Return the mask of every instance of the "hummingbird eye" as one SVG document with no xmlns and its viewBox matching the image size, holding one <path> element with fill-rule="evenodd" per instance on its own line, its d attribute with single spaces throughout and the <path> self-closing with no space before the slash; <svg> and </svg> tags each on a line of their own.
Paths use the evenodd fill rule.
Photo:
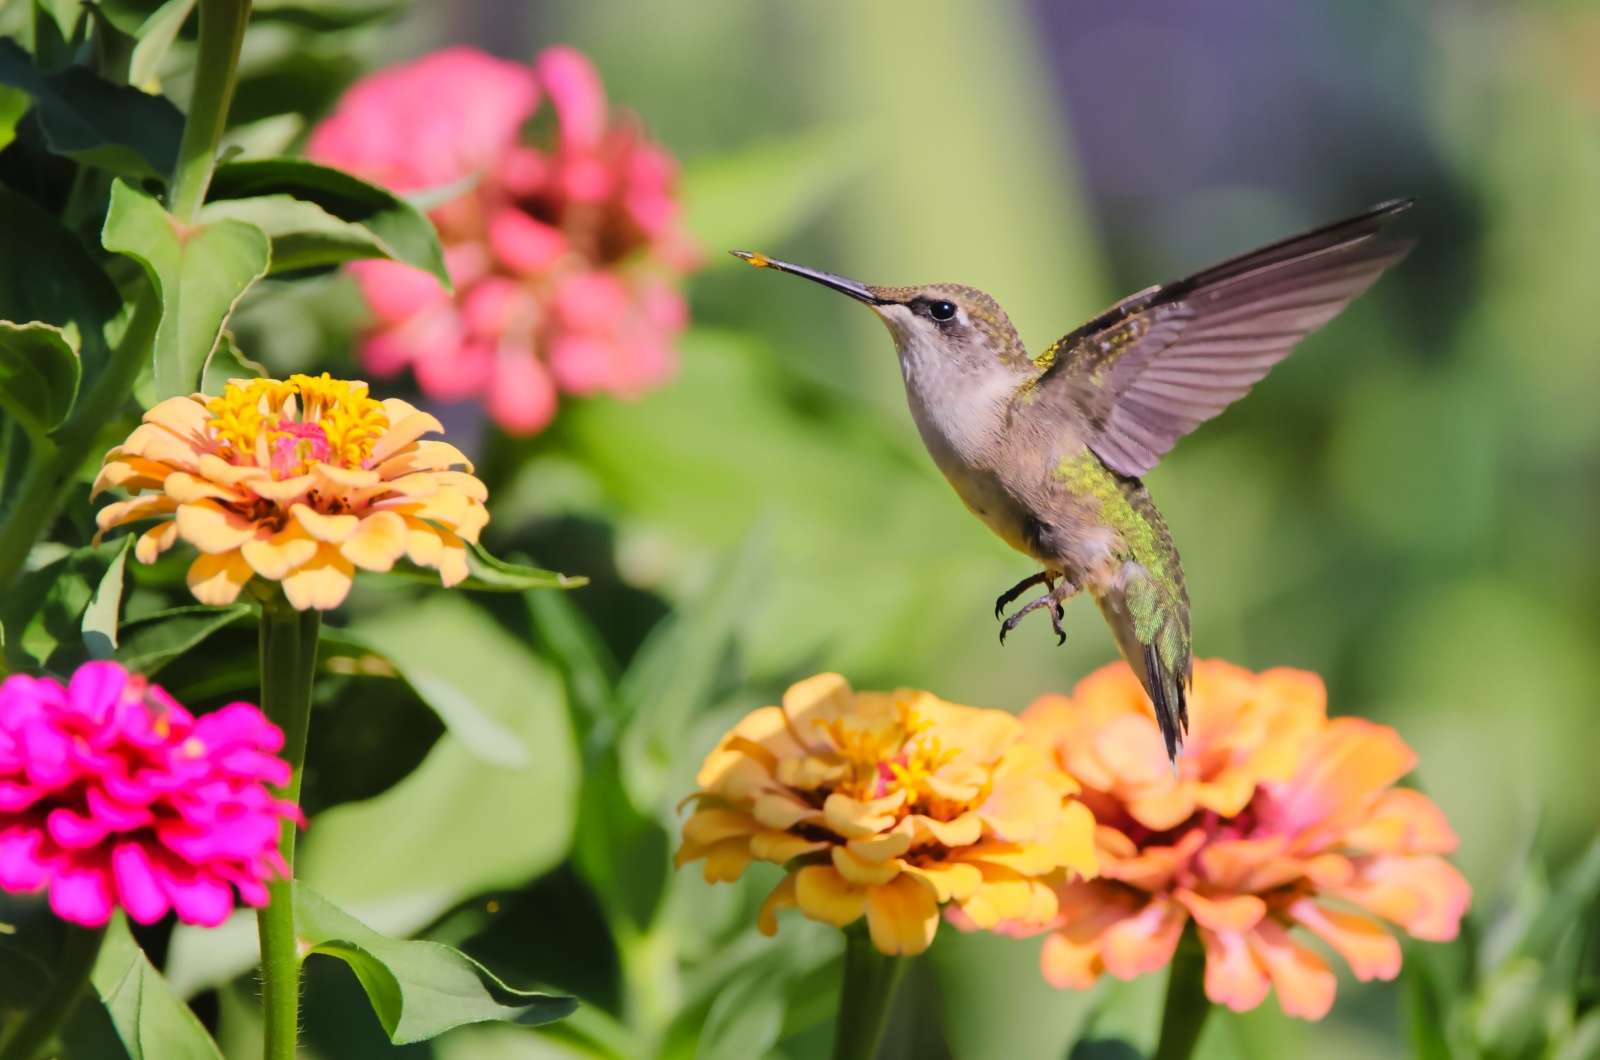
<svg viewBox="0 0 1600 1060">
<path fill-rule="evenodd" d="M 929 314 L 936 321 L 949 321 L 956 315 L 957 307 L 950 301 L 933 301 L 929 306 Z"/>
</svg>

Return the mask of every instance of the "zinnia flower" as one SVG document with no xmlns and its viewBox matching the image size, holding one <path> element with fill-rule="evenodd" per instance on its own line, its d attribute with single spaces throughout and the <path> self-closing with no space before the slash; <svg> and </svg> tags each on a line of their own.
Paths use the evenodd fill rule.
<svg viewBox="0 0 1600 1060">
<path fill-rule="evenodd" d="M 451 468 L 472 465 L 453 445 L 420 437 L 443 429 L 435 418 L 398 399 L 370 399 L 365 383 L 334 380 L 325 374 L 320 379 L 296 374 L 288 380 L 231 380 L 221 397 L 173 397 L 151 408 L 125 443 L 108 453 L 93 492 L 120 485 L 136 496 L 101 509 L 96 519 L 101 532 L 140 519 L 165 518 L 138 539 L 134 556 L 148 564 L 181 537 L 201 551 L 188 572 L 188 586 L 202 604 L 230 604 L 253 575 L 281 583 L 289 602 L 299 610 L 336 608 L 348 593 L 355 568 L 387 572 L 403 555 L 419 566 L 438 568 L 444 585 L 458 584 L 468 573 L 465 542 L 475 542 L 488 519 L 485 487 L 469 473 Z"/>
<path fill-rule="evenodd" d="M 796 906 L 809 918 L 843 928 L 865 915 L 873 943 L 885 953 L 913 955 L 927 949 L 934 937 L 941 906 L 950 903 L 966 923 L 985 928 L 1007 921 L 1045 926 L 1057 913 L 1056 895 L 1046 880 L 1070 872 L 1093 875 L 1092 819 L 1084 806 L 1070 798 L 1077 788 L 1040 749 L 1023 741 L 1019 720 L 1005 712 L 948 704 L 925 692 L 854 693 L 839 674 L 821 674 L 790 687 L 781 706 L 766 706 L 746 716 L 708 757 L 698 776 L 697 810 L 685 824 L 678 865 L 704 857 L 707 881 L 735 881 L 753 859 L 789 865 L 791 871 L 763 902 L 758 923 L 763 934 L 775 934 L 777 909 Z"/>
<path fill-rule="evenodd" d="M 533 433 L 549 422 L 557 407 L 557 392 L 633 396 L 664 382 L 675 370 L 674 341 L 687 322 L 686 306 L 672 284 L 697 258 L 679 227 L 675 164 L 663 150 L 643 137 L 634 119 L 612 120 L 598 76 L 587 59 L 571 48 L 551 47 L 530 66 L 498 60 L 471 48 L 450 48 L 358 81 L 311 137 L 308 155 L 400 191 L 434 187 L 473 178 L 472 188 L 432 212 L 456 292 L 453 298 L 424 273 L 389 261 L 358 262 L 351 266 L 377 320 L 361 349 L 366 368 L 385 376 L 410 366 L 423 393 L 442 400 L 481 399 L 496 422 L 514 433 Z M 521 143 L 521 128 L 538 109 L 543 95 L 554 113 L 553 139 L 537 148 Z"/>
<path fill-rule="evenodd" d="M 1060 765 L 1083 784 L 1082 799 L 1095 815 L 1101 878 L 1060 888 L 1061 920 L 1042 951 L 1042 972 L 1054 986 L 1087 989 L 1104 971 L 1126 980 L 1169 963 L 1187 921 L 1194 920 L 1206 954 L 1205 990 L 1212 1001 L 1242 1012 L 1260 1004 L 1273 986 L 1285 1013 L 1313 1020 L 1324 1016 L 1334 1000 L 1335 974 L 1305 938 L 1315 936 L 1346 960 L 1359 981 L 1395 978 L 1402 950 L 1380 921 L 1391 921 L 1421 940 L 1454 939 L 1471 890 L 1459 872 L 1440 856 L 1454 850 L 1458 840 L 1437 805 L 1416 791 L 1391 787 L 1414 767 L 1417 758 L 1393 729 L 1356 718 L 1327 719 L 1324 684 L 1311 673 L 1277 668 L 1258 675 L 1217 660 L 1197 663 L 1185 754 L 1170 767 L 1148 699 L 1130 670 L 1119 662 L 1081 681 L 1071 697 L 1042 697 L 1022 715 L 1030 740 L 1053 750 Z"/>
<path fill-rule="evenodd" d="M 301 821 L 293 803 L 272 797 L 265 785 L 287 785 L 291 767 L 277 756 L 284 736 L 255 706 L 238 702 L 196 719 L 165 692 L 109 661 L 82 665 L 65 688 L 54 679 L 12 675 L 0 685 L 0 890 L 28 893 L 48 886 L 51 909 L 64 919 L 87 926 L 103 925 L 118 905 L 141 924 L 157 921 L 171 908 L 182 921 L 209 927 L 221 923 L 233 908 L 233 889 L 252 907 L 268 903 L 265 881 L 286 873 L 278 848 L 283 820 Z"/>
</svg>

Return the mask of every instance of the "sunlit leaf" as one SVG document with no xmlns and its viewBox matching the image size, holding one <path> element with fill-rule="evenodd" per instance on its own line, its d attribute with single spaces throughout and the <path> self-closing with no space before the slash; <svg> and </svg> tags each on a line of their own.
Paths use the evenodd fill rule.
<svg viewBox="0 0 1600 1060">
<path fill-rule="evenodd" d="M 533 1026 L 564 1018 L 578 1006 L 575 998 L 510 989 L 482 965 L 453 948 L 434 942 L 397 940 L 378 933 L 326 900 L 301 882 L 294 887 L 296 930 L 303 953 L 330 955 L 346 962 L 357 975 L 384 1029 L 396 1045 L 425 1040 L 459 1025 L 495 1020 Z"/>
<path fill-rule="evenodd" d="M 37 439 L 57 427 L 70 412 L 78 390 L 81 368 L 75 336 L 53 325 L 38 322 L 19 324 L 0 321 L 0 405 Z"/>
<path fill-rule="evenodd" d="M 32 97 L 18 89 L 0 87 L 0 150 L 15 140 L 17 123 L 32 105 Z"/>
<path fill-rule="evenodd" d="M 221 1053 L 191 1009 L 171 989 L 132 936 L 120 911 L 110 926 L 92 975 L 94 987 L 109 1014 L 130 1060 L 221 1060 Z"/>
<path fill-rule="evenodd" d="M 119 181 L 113 188 L 103 238 L 106 249 L 133 257 L 144 266 L 162 301 L 162 316 L 155 340 L 154 371 L 156 393 L 160 399 L 191 393 L 198 389 L 206 363 L 217 346 L 225 323 L 245 291 L 269 269 L 270 245 L 267 236 L 256 225 L 226 219 L 195 227 L 180 226 L 155 200 Z"/>
<path fill-rule="evenodd" d="M 85 67 L 73 65 L 52 73 L 41 73 L 25 50 L 13 40 L 0 38 L 0 84 L 24 91 L 34 99 L 46 140 L 52 151 L 119 174 L 165 179 L 174 168 L 184 117 L 169 100 L 102 79 Z"/>
<path fill-rule="evenodd" d="M 85 645 L 91 658 L 101 660 L 112 658 L 118 643 L 118 624 L 124 581 L 125 563 L 134 538 L 130 536 L 125 538 L 85 609 L 81 626 Z"/>
<path fill-rule="evenodd" d="M 588 584 L 588 577 L 567 575 L 525 566 L 498 559 L 477 544 L 469 543 L 467 555 L 469 574 L 456 588 L 495 592 L 516 592 L 539 589 L 575 589 Z M 440 584 L 438 572 L 430 568 L 422 568 L 403 562 L 396 565 L 390 573 L 393 577 L 435 585 Z"/>
<path fill-rule="evenodd" d="M 272 237 L 274 271 L 331 265 L 360 258 L 387 258 L 430 272 L 448 289 L 450 282 L 434 227 L 420 211 L 392 193 L 335 169 L 292 158 L 229 162 L 218 167 L 209 190 L 206 217 L 235 217 L 255 224 Z"/>
</svg>

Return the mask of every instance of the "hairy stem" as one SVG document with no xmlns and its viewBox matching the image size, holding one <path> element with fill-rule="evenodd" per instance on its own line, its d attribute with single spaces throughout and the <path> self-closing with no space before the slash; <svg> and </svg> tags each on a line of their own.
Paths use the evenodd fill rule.
<svg viewBox="0 0 1600 1060">
<path fill-rule="evenodd" d="M 298 804 L 309 724 L 310 703 L 321 616 L 319 610 L 296 611 L 288 602 L 275 584 L 263 601 L 260 630 L 261 705 L 268 718 L 285 732 L 283 755 L 292 769 L 289 785 L 278 794 Z M 258 911 L 258 932 L 260 941 L 265 1060 L 294 1060 L 297 1040 L 300 962 L 293 912 L 293 871 L 296 835 L 296 823 L 285 820 L 279 847 L 287 869 L 285 877 L 268 883 L 270 903 Z"/>
<path fill-rule="evenodd" d="M 0 1060 L 33 1060 L 44 1055 L 46 1048 L 77 1004 L 87 985 L 106 934 L 106 927 L 89 928 L 69 923 L 60 961 L 54 980 L 14 1034 L 0 1048 Z"/>
<path fill-rule="evenodd" d="M 1204 992 L 1205 953 L 1192 922 L 1185 929 L 1170 966 L 1160 1037 L 1152 1060 L 1189 1060 L 1201 1035 L 1204 1025 L 1212 1007 Z"/>
<path fill-rule="evenodd" d="M 874 1060 L 878 1053 L 888 1022 L 895 993 L 906 967 L 905 958 L 884 954 L 875 947 L 863 921 L 845 930 L 846 944 L 844 973 L 832 1055 L 834 1060 Z"/>
<path fill-rule="evenodd" d="M 199 50 L 192 93 L 169 200 L 169 210 L 180 223 L 195 224 L 211 178 L 233 93 L 240 50 L 250 14 L 250 0 L 199 0 Z"/>
</svg>

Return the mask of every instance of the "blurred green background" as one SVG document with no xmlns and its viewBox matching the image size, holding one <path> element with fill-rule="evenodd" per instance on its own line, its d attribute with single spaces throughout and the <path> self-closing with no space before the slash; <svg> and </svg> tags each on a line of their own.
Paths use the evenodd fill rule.
<svg viewBox="0 0 1600 1060">
<path fill-rule="evenodd" d="M 571 43 L 595 58 L 614 102 L 635 111 L 682 162 L 692 230 L 706 249 L 677 382 L 637 402 L 569 402 L 553 429 L 521 444 L 490 436 L 469 409 L 442 409 L 452 431 L 473 438 L 492 491 L 490 547 L 595 580 L 568 598 L 582 616 L 497 614 L 442 596 L 402 617 L 375 588 L 354 602 L 352 625 L 391 655 L 498 677 L 487 697 L 534 751 L 534 768 L 501 777 L 444 737 L 428 713 L 342 714 L 313 728 L 321 803 L 302 866 L 311 883 L 378 926 L 457 941 L 508 977 L 579 991 L 595 1020 L 651 1029 L 668 1056 L 814 1055 L 826 1044 L 833 934 L 789 917 L 776 944 L 753 938 L 751 908 L 772 880 L 710 889 L 693 868 L 671 882 L 636 934 L 607 927 L 582 845 L 608 806 L 583 806 L 577 775 L 596 733 L 561 701 L 614 696 L 654 705 L 654 728 L 623 741 L 618 765 L 635 805 L 660 808 L 613 877 L 662 876 L 674 803 L 726 722 L 808 673 L 837 668 L 859 687 L 921 686 L 958 702 L 1016 710 L 1114 658 L 1113 641 L 1090 605 L 1069 607 L 1065 648 L 1040 625 L 997 645 L 992 599 L 1031 569 L 965 512 L 924 454 L 907 414 L 888 338 L 865 311 L 822 290 L 741 267 L 724 250 L 754 249 L 876 283 L 962 282 L 994 293 L 1036 351 L 1120 295 L 1390 197 L 1416 195 L 1414 254 L 1227 413 L 1186 440 L 1148 478 L 1186 561 L 1198 652 L 1257 668 L 1297 665 L 1325 675 L 1332 709 L 1392 723 L 1422 758 L 1414 782 L 1436 798 L 1458 830 L 1479 913 L 1491 914 L 1530 886 L 1513 866 L 1571 863 L 1600 820 L 1600 375 L 1600 9 L 1581 3 L 1352 3 L 879 0 L 855 2 L 421 0 L 379 32 L 264 22 L 247 39 L 237 121 L 294 109 L 316 118 L 357 72 L 457 42 L 523 60 L 547 43 Z M 1037 944 L 943 932 L 903 995 L 889 1049 L 897 1056 L 1062 1057 L 1093 1018 L 1075 1057 L 1122 1057 L 1154 1040 L 1161 977 L 1073 997 L 1038 980 Z M 1263 1008 L 1214 1020 L 1206 1056 L 1408 1056 L 1401 984 L 1357 984 L 1344 978 L 1332 1016 L 1310 1027 Z M 307 1046 L 316 1056 L 432 1055 L 453 1060 L 570 1055 L 563 1030 L 463 1029 L 426 1046 L 389 1047 L 344 967 L 311 965 Z M 337 282 L 296 294 L 268 285 L 240 310 L 240 346 L 278 371 L 349 364 L 350 290 Z M 179 930 L 168 975 L 191 991 L 238 974 L 224 943 Z M 364 739 L 392 757 L 394 775 L 347 776 Z M 238 983 L 196 1006 L 249 1024 Z M 400 716 L 410 736 L 374 735 Z M 506 645 L 522 630 L 539 655 Z"/>
</svg>

